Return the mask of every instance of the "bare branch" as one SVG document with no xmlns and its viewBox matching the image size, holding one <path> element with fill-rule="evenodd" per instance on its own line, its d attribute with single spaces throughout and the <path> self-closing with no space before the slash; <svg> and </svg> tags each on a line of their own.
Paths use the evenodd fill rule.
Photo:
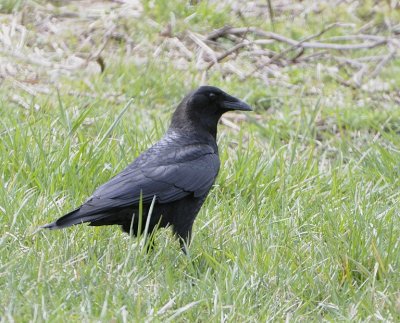
<svg viewBox="0 0 400 323">
<path fill-rule="evenodd" d="M 217 57 L 214 51 L 209 46 L 205 44 L 205 42 L 198 37 L 198 36 L 191 32 L 188 32 L 188 35 L 190 39 L 194 42 L 201 48 L 210 56 L 211 60 L 215 62 L 217 61 Z"/>
<path fill-rule="evenodd" d="M 271 32 L 267 32 L 254 27 L 249 27 L 247 28 L 231 28 L 228 30 L 230 34 L 241 35 L 249 33 L 252 33 L 258 36 L 273 39 L 280 42 L 286 43 L 290 45 L 294 48 L 301 47 L 305 48 L 322 49 L 345 50 L 368 49 L 383 45 L 387 43 L 387 38 L 380 39 L 374 42 L 367 42 L 356 44 L 337 44 L 333 43 L 311 42 L 306 41 L 308 38 L 302 41 L 298 41 L 291 39 L 279 34 Z M 324 29 L 315 35 L 310 36 L 310 39 L 318 37 L 327 30 Z M 327 27 L 329 29 L 334 27 L 339 24 L 334 24 Z"/>
<path fill-rule="evenodd" d="M 214 64 L 219 62 L 228 56 L 236 52 L 240 49 L 249 45 L 251 43 L 247 41 L 246 41 L 236 45 L 230 49 L 218 56 L 215 61 L 211 61 L 206 68 L 206 70 L 210 69 Z"/>
<path fill-rule="evenodd" d="M 396 56 L 397 51 L 394 49 L 392 49 L 389 53 L 389 54 L 384 57 L 383 58 L 374 69 L 369 76 L 370 78 L 374 78 L 378 76 L 384 66 L 385 65 Z"/>
</svg>

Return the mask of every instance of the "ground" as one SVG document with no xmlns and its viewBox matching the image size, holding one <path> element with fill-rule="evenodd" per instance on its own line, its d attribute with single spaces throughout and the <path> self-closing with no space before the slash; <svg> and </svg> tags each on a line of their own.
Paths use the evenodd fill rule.
<svg viewBox="0 0 400 323">
<path fill-rule="evenodd" d="M 0 2 L 0 234 L 0 319 L 6 321 L 228 321 L 398 321 L 400 317 L 400 189 L 400 60 L 400 5 L 398 1 L 190 1 L 84 1 L 4 0 Z M 156 234 L 154 251 L 147 253 L 141 239 L 132 239 L 115 227 L 98 228 L 79 226 L 59 231 L 37 231 L 38 227 L 59 217 L 84 201 L 96 187 L 109 179 L 165 133 L 173 109 L 187 92 L 202 84 L 216 85 L 254 106 L 254 113 L 226 114 L 219 127 L 219 143 L 222 166 L 215 185 L 195 222 L 193 242 L 186 257 L 168 229 Z"/>
</svg>

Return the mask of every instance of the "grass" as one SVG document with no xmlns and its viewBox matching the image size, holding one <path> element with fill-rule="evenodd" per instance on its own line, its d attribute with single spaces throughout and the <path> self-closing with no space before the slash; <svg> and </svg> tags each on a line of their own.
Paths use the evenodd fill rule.
<svg viewBox="0 0 400 323">
<path fill-rule="evenodd" d="M 291 67 L 288 72 L 289 81 L 300 86 L 300 90 L 267 85 L 255 77 L 242 82 L 235 76 L 226 77 L 218 68 L 210 74 L 208 82 L 246 100 L 256 108 L 244 122 L 230 115 L 240 130 L 219 125 L 219 143 L 222 166 L 216 183 L 195 223 L 193 242 L 188 256 L 183 255 L 169 230 L 161 230 L 156 236 L 156 246 L 153 252 L 145 253 L 137 241 L 125 235 L 116 227 L 98 228 L 79 226 L 59 231 L 35 231 L 38 226 L 50 222 L 83 202 L 97 186 L 108 180 L 160 137 L 168 126 L 171 113 L 183 95 L 199 84 L 201 78 L 194 65 L 180 70 L 167 55 L 154 57 L 149 52 L 147 61 L 141 65 L 124 56 L 121 44 L 117 59 L 107 62 L 105 73 L 99 75 L 78 71 L 59 79 L 49 93 L 32 95 L 5 79 L 0 90 L 0 304 L 0 321 L 122 321 L 241 321 L 398 321 L 400 317 L 400 220 L 399 216 L 400 146 L 400 111 L 395 100 L 380 93 L 368 93 L 340 86 L 325 74 L 320 80 L 314 66 Z M 244 23 L 215 6 L 215 16 L 204 1 L 200 6 L 180 7 L 175 16 L 178 28 L 185 28 L 184 18 L 195 13 L 194 30 L 207 30 L 207 24 L 217 26 L 219 17 L 224 16 L 227 21 Z M 292 32 L 302 34 L 305 25 L 313 32 L 319 28 L 318 14 L 310 14 L 304 26 L 297 17 L 290 25 Z M 144 14 L 160 21 L 172 19 L 165 12 L 172 4 L 161 2 L 153 12 L 150 2 L 145 5 Z M 399 83 L 399 62 L 394 60 L 384 70 L 385 79 Z M 342 7 L 323 18 L 329 20 L 349 19 L 347 11 Z M 29 104 L 28 110 L 10 100 L 10 93 L 16 93 Z M 160 36 L 148 26 L 143 26 L 137 33 L 144 33 L 149 40 Z M 112 92 L 121 92 L 126 96 L 119 102 L 103 95 Z M 274 28 L 280 33 L 283 20 L 275 10 Z M 270 21 L 255 17 L 253 24 L 270 28 Z M 71 89 L 81 93 L 91 92 L 93 96 L 70 95 Z M 308 91 L 317 85 L 322 91 L 311 96 Z M 124 111 L 129 98 L 133 98 L 132 104 Z M 365 11 L 365 4 L 357 10 Z"/>
</svg>

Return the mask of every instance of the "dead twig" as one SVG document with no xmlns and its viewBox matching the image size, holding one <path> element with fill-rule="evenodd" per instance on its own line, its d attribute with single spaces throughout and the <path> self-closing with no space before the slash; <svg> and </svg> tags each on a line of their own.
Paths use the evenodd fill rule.
<svg viewBox="0 0 400 323">
<path fill-rule="evenodd" d="M 268 8 L 270 19 L 272 30 L 274 30 L 274 13 L 272 5 L 271 0 L 267 0 L 268 6 Z"/>
<path fill-rule="evenodd" d="M 380 39 L 374 42 L 367 42 L 356 44 L 337 44 L 333 43 L 313 42 L 308 42 L 308 37 L 301 41 L 297 41 L 279 34 L 271 32 L 267 32 L 254 27 L 249 27 L 245 28 L 231 28 L 225 32 L 236 35 L 241 35 L 249 33 L 252 33 L 258 36 L 276 40 L 277 41 L 289 44 L 294 48 L 299 47 L 303 47 L 309 49 L 324 49 L 343 50 L 347 50 L 370 49 L 376 47 L 381 46 L 387 43 L 388 41 L 386 38 Z M 327 31 L 324 29 L 315 35 L 310 36 L 310 39 L 315 38 Z M 328 30 L 339 24 L 334 24 L 327 26 Z"/>
<path fill-rule="evenodd" d="M 172 42 L 180 51 L 180 52 L 184 54 L 188 60 L 192 60 L 194 55 L 193 54 L 182 42 L 179 38 L 175 37 L 171 37 L 173 38 L 170 38 L 170 42 Z"/>
<path fill-rule="evenodd" d="M 378 41 L 382 41 L 386 39 L 386 38 L 382 36 L 363 34 L 354 34 L 356 35 L 337 36 L 327 38 L 322 40 L 323 41 L 348 41 L 361 40 Z"/>
<path fill-rule="evenodd" d="M 230 26 L 225 26 L 216 30 L 215 30 L 209 34 L 206 38 L 208 40 L 216 41 L 218 38 L 223 37 L 229 34 L 229 30 L 233 28 Z"/>
<path fill-rule="evenodd" d="M 243 41 L 245 42 L 240 43 L 229 49 L 225 52 L 218 56 L 215 61 L 212 61 L 207 65 L 206 70 L 210 69 L 214 64 L 218 63 L 228 56 L 236 52 L 240 49 L 249 45 L 251 43 L 247 41 Z"/>
<path fill-rule="evenodd" d="M 297 60 L 304 53 L 304 49 L 303 44 L 307 42 L 312 39 L 314 39 L 320 36 L 333 28 L 342 25 L 339 23 L 334 23 L 329 25 L 317 33 L 309 36 L 298 42 L 290 46 L 290 47 L 271 57 L 267 64 L 269 65 L 277 61 L 285 55 L 290 52 L 298 48 L 301 48 L 301 50 L 292 60 L 293 62 Z M 249 74 L 253 74 L 256 70 L 260 68 L 259 66 Z M 274 35 L 278 35 L 276 34 L 274 33 Z"/>
<path fill-rule="evenodd" d="M 17 104 L 23 108 L 27 110 L 31 109 L 30 108 L 30 105 L 22 99 L 23 98 L 15 94 L 9 99 L 13 102 Z"/>
<path fill-rule="evenodd" d="M 356 72 L 351 79 L 351 80 L 355 85 L 356 87 L 360 87 L 362 84 L 363 79 L 369 68 L 370 67 L 366 64 L 365 64 L 359 69 L 360 70 Z"/>
<path fill-rule="evenodd" d="M 392 49 L 388 55 L 364 57 L 359 59 L 354 59 L 343 56 L 332 56 L 329 51 L 347 51 L 366 50 L 386 45 L 392 48 L 396 48 L 397 44 L 397 39 L 377 35 L 363 34 L 349 35 L 332 37 L 328 38 L 329 41 L 316 40 L 332 28 L 339 27 L 349 26 L 349 24 L 339 23 L 334 23 L 327 26 L 315 34 L 306 37 L 300 40 L 295 40 L 274 32 L 265 31 L 255 27 L 241 28 L 235 28 L 227 26 L 216 30 L 209 34 L 205 39 L 216 41 L 221 37 L 232 39 L 235 36 L 243 39 L 234 46 L 217 56 L 216 60 L 209 63 L 206 68 L 207 70 L 217 63 L 234 53 L 250 44 L 254 45 L 253 52 L 258 54 L 260 51 L 257 45 L 263 46 L 278 42 L 290 45 L 281 51 L 272 55 L 260 55 L 264 56 L 253 70 L 246 74 L 245 79 L 251 75 L 271 74 L 275 77 L 279 77 L 279 73 L 276 67 L 281 65 L 285 66 L 291 64 L 324 58 L 333 59 L 352 68 L 357 70 L 350 80 L 344 80 L 338 75 L 334 75 L 335 79 L 340 83 L 351 88 L 360 88 L 368 72 L 371 68 L 368 62 L 373 61 L 380 61 L 374 69 L 369 75 L 370 79 L 376 77 L 385 65 L 396 56 L 396 50 Z M 302 57 L 305 53 L 307 49 L 322 50 L 318 52 Z M 281 64 L 277 64 L 269 72 L 265 70 L 267 66 L 271 66 L 281 60 Z M 242 41 L 251 33 L 255 39 L 251 41 Z M 298 50 L 292 59 L 288 57 L 288 53 Z M 262 70 L 265 72 L 256 73 Z M 349 71 L 350 76 L 353 73 Z"/>
<path fill-rule="evenodd" d="M 211 49 L 208 45 L 207 46 L 203 40 L 201 40 L 198 36 L 191 32 L 188 32 L 188 35 L 190 39 L 194 42 L 202 49 L 208 54 L 212 61 L 216 62 L 217 61 L 217 57 L 215 51 Z"/>
<path fill-rule="evenodd" d="M 311 35 L 305 38 L 297 43 L 286 49 L 282 51 L 276 55 L 272 57 L 269 63 L 271 64 L 279 59 L 284 55 L 293 50 L 301 47 L 303 49 L 301 53 L 301 55 L 304 51 L 304 46 L 302 45 L 312 39 L 314 39 L 320 37 L 320 36 L 333 28 L 342 25 L 339 23 L 334 23 L 329 25 L 317 33 L 313 35 Z M 295 57 L 298 58 L 299 56 Z"/>
<path fill-rule="evenodd" d="M 230 128 L 238 132 L 240 131 L 240 127 L 238 125 L 224 117 L 223 116 L 220 120 L 221 124 L 222 124 L 229 127 Z"/>
<path fill-rule="evenodd" d="M 394 49 L 392 49 L 389 53 L 389 54 L 383 57 L 383 58 L 378 64 L 372 72 L 370 73 L 369 78 L 373 78 L 377 77 L 380 73 L 383 67 L 391 60 L 396 56 L 397 51 Z"/>
</svg>

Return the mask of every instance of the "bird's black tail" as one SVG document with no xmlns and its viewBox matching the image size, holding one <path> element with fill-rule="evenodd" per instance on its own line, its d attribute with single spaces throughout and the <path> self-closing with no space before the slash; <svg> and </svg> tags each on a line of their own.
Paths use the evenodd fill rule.
<svg viewBox="0 0 400 323">
<path fill-rule="evenodd" d="M 49 229 L 51 230 L 56 229 L 60 229 L 68 227 L 75 225 L 89 222 L 91 226 L 114 225 L 114 224 L 121 225 L 127 222 L 130 224 L 133 216 L 135 212 L 134 208 L 130 206 L 125 208 L 115 209 L 111 212 L 104 208 L 100 210 L 99 209 L 95 210 L 89 205 L 83 204 L 83 205 L 67 214 L 61 217 L 54 222 L 43 226 L 41 228 Z"/>
<path fill-rule="evenodd" d="M 96 221 L 103 218 L 104 214 L 87 215 L 81 213 L 81 208 L 78 208 L 73 211 L 65 215 L 58 219 L 54 222 L 45 225 L 40 228 L 43 228 L 52 230 L 55 229 L 60 229 L 72 226 L 73 225 Z"/>
</svg>

